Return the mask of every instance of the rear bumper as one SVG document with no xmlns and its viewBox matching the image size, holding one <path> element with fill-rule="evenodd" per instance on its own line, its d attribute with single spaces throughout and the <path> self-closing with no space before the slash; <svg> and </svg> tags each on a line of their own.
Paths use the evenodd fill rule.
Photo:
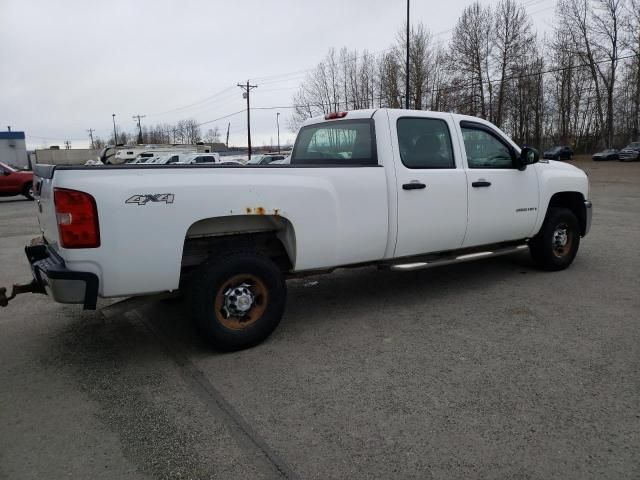
<svg viewBox="0 0 640 480">
<path fill-rule="evenodd" d="M 94 273 L 73 271 L 67 269 L 63 260 L 46 244 L 36 244 L 25 247 L 25 252 L 30 265 L 35 282 L 52 298 L 59 303 L 83 304 L 84 309 L 95 310 L 98 296 L 98 278 Z"/>
<path fill-rule="evenodd" d="M 588 234 L 591 227 L 592 219 L 592 202 L 588 200 L 587 199 L 584 203 L 585 207 L 585 226 L 584 237 Z"/>
</svg>

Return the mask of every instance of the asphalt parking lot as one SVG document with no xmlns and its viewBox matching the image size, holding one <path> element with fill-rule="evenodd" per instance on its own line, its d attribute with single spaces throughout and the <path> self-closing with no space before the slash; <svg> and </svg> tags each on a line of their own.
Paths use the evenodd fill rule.
<svg viewBox="0 0 640 480">
<path fill-rule="evenodd" d="M 640 479 L 640 163 L 576 161 L 591 177 L 594 208 L 593 226 L 570 270 L 550 274 L 533 269 L 526 253 L 437 269 L 402 273 L 367 268 L 290 282 L 287 310 L 280 327 L 263 345 L 239 353 L 221 354 L 211 351 L 197 336 L 179 303 L 142 303 L 131 311 L 84 312 L 78 307 L 55 304 L 43 296 L 25 294 L 0 311 L 0 478 L 234 479 L 273 478 L 330 479 L 411 478 Z M 33 203 L 17 198 L 0 199 L 0 285 L 27 280 L 30 274 L 21 249 L 38 232 Z"/>
</svg>

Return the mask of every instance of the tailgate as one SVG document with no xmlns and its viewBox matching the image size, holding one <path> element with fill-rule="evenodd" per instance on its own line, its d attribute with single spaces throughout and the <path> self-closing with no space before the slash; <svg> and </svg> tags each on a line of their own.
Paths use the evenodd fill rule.
<svg viewBox="0 0 640 480">
<path fill-rule="evenodd" d="M 53 194 L 53 180 L 55 169 L 54 165 L 35 164 L 34 169 L 34 195 L 37 206 L 37 217 L 40 229 L 45 240 L 58 251 L 58 231 Z"/>
</svg>

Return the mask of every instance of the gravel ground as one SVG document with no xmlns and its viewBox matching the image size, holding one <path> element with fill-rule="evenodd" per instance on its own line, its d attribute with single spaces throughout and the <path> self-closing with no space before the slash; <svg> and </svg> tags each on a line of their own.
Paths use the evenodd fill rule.
<svg viewBox="0 0 640 480">
<path fill-rule="evenodd" d="M 640 479 L 640 253 L 640 163 L 596 162 L 580 158 L 574 162 L 591 175 L 594 224 L 570 270 L 550 274 L 534 270 L 525 254 L 430 270 L 400 273 L 366 268 L 289 282 L 288 310 L 279 328 L 267 342 L 251 350 L 230 354 L 214 353 L 198 338 L 180 304 L 162 302 L 142 304 L 127 313 L 82 312 L 78 307 L 54 304 L 42 296 L 22 295 L 0 314 L 0 478 L 180 478 L 319 478 L 433 478 Z M 21 247 L 38 232 L 32 202 L 0 198 L 0 285 L 26 280 L 29 274 Z"/>
</svg>

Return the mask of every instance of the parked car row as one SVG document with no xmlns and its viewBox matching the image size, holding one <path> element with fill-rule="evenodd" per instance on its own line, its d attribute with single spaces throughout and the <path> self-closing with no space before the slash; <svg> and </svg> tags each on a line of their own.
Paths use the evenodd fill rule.
<svg viewBox="0 0 640 480">
<path fill-rule="evenodd" d="M 625 161 L 636 161 L 640 160 L 640 142 L 633 142 L 621 150 L 615 149 L 613 148 L 605 149 L 592 155 L 592 159 L 595 161 L 616 160 Z M 573 154 L 571 147 L 567 146 L 554 146 L 544 152 L 543 159 L 558 160 L 572 160 Z"/>
<path fill-rule="evenodd" d="M 153 152 L 147 151 L 139 154 L 134 158 L 126 162 L 130 164 L 153 165 L 188 164 L 205 164 L 228 165 L 265 165 L 283 163 L 287 163 L 288 154 L 281 154 L 271 153 L 255 155 L 248 161 L 235 158 L 227 158 L 221 157 L 219 153 L 201 153 L 190 151 Z"/>
<path fill-rule="evenodd" d="M 636 161 L 640 160 L 640 142 L 633 142 L 621 150 L 615 149 L 606 149 L 600 152 L 595 153 L 591 158 L 595 161 L 609 160 L 632 161 Z"/>
</svg>

